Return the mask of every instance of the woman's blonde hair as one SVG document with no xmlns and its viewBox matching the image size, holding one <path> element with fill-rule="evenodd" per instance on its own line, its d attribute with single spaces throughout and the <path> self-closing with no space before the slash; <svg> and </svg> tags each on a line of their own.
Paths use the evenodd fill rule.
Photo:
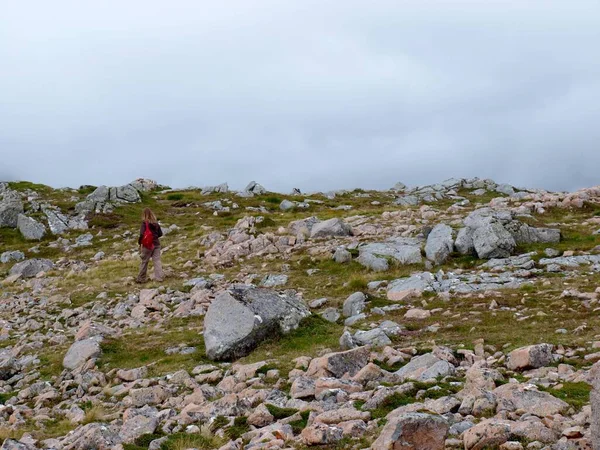
<svg viewBox="0 0 600 450">
<path fill-rule="evenodd" d="M 142 219 L 143 221 L 147 221 L 147 222 L 155 224 L 157 223 L 157 219 L 155 215 L 150 208 L 146 208 L 143 210 Z"/>
</svg>

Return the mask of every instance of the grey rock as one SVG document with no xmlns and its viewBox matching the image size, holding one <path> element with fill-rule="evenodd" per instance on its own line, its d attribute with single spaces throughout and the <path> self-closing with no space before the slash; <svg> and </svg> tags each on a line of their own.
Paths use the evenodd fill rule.
<svg viewBox="0 0 600 450">
<path fill-rule="evenodd" d="M 557 398 L 546 392 L 542 392 L 534 389 L 524 384 L 516 383 L 508 383 L 497 388 L 492 391 L 496 398 L 497 402 L 497 411 L 507 411 L 511 412 L 516 410 L 521 409 L 542 418 L 566 412 L 569 408 L 569 404 Z"/>
<path fill-rule="evenodd" d="M 138 178 L 130 183 L 131 186 L 135 188 L 139 192 L 150 192 L 159 188 L 159 184 L 155 181 L 151 179 L 143 178 Z"/>
<path fill-rule="evenodd" d="M 324 311 L 320 314 L 322 318 L 328 321 L 329 322 L 334 323 L 338 321 L 341 316 L 341 315 L 337 309 L 332 307 L 329 307 Z"/>
<path fill-rule="evenodd" d="M 288 276 L 284 274 L 267 274 L 262 280 L 260 284 L 261 287 L 269 288 L 273 287 L 282 286 L 288 283 Z"/>
<path fill-rule="evenodd" d="M 399 182 L 394 185 L 394 186 L 391 190 L 397 191 L 401 192 L 406 190 L 407 188 L 407 187 L 404 183 L 400 182 Z"/>
<path fill-rule="evenodd" d="M 135 187 L 130 184 L 122 186 L 110 188 L 110 194 L 109 201 L 117 201 L 129 203 L 136 203 L 142 201 L 138 191 Z"/>
<path fill-rule="evenodd" d="M 113 207 L 123 203 L 136 203 L 141 202 L 141 198 L 137 189 L 133 185 L 129 184 L 124 186 L 114 187 L 100 186 L 95 191 L 88 195 L 86 199 L 76 205 L 75 210 L 79 213 L 98 212 L 96 213 L 108 212 Z"/>
<path fill-rule="evenodd" d="M 403 329 L 403 327 L 399 324 L 395 322 L 390 320 L 386 320 L 379 325 L 379 328 L 389 337 L 397 336 L 401 334 Z"/>
<path fill-rule="evenodd" d="M 315 309 L 319 308 L 327 303 L 327 298 L 322 298 L 311 301 L 309 304 L 309 306 L 311 309 Z"/>
<path fill-rule="evenodd" d="M 9 251 L 2 253 L 0 256 L 0 263 L 6 264 L 7 263 L 14 261 L 18 262 L 24 260 L 25 256 L 23 252 L 19 251 Z"/>
<path fill-rule="evenodd" d="M 510 196 L 516 193 L 513 187 L 507 184 L 501 184 L 497 186 L 496 187 L 496 192 L 504 194 Z"/>
<path fill-rule="evenodd" d="M 416 291 L 428 291 L 430 292 L 435 290 L 434 285 L 435 280 L 432 274 L 428 272 L 422 272 L 424 273 L 415 274 L 410 277 L 395 280 L 389 283 L 388 288 L 388 293 L 399 292 L 411 290 Z"/>
<path fill-rule="evenodd" d="M 46 229 L 45 226 L 34 219 L 27 216 L 23 214 L 19 214 L 17 223 L 17 227 L 20 232 L 25 239 L 30 240 L 39 240 L 43 238 L 46 233 Z"/>
<path fill-rule="evenodd" d="M 47 259 L 30 259 L 18 263 L 13 266 L 10 270 L 10 275 L 15 275 L 19 274 L 25 278 L 31 278 L 36 276 L 41 272 L 45 272 L 53 268 L 54 266 L 53 262 Z"/>
<path fill-rule="evenodd" d="M 557 257 L 560 256 L 561 252 L 558 250 L 551 248 L 546 248 L 544 251 L 545 255 L 551 258 Z"/>
<path fill-rule="evenodd" d="M 263 195 L 267 193 L 266 189 L 261 185 L 254 181 L 251 181 L 246 187 L 242 193 L 241 194 L 242 196 L 246 196 L 251 197 L 255 195 Z"/>
<path fill-rule="evenodd" d="M 99 261 L 101 260 L 105 257 L 105 253 L 102 251 L 98 252 L 97 252 L 92 259 L 95 261 Z"/>
<path fill-rule="evenodd" d="M 335 251 L 333 256 L 333 260 L 338 263 L 344 264 L 350 262 L 352 259 L 352 255 L 349 251 L 342 247 L 338 247 Z"/>
<path fill-rule="evenodd" d="M 365 313 L 360 313 L 347 318 L 344 322 L 345 327 L 346 326 L 352 326 L 357 323 L 367 318 Z"/>
<path fill-rule="evenodd" d="M 79 367 L 91 359 L 98 358 L 102 353 L 101 348 L 99 343 L 101 339 L 98 336 L 74 342 L 67 352 L 63 360 L 63 365 L 66 369 L 73 370 Z"/>
<path fill-rule="evenodd" d="M 319 223 L 319 219 L 313 216 L 308 218 L 295 221 L 291 222 L 288 226 L 290 233 L 296 236 L 300 236 L 309 237 L 311 233 L 311 231 L 315 224 Z"/>
<path fill-rule="evenodd" d="M 379 328 L 376 328 L 371 330 L 365 331 L 357 331 L 353 337 L 353 341 L 360 346 L 365 345 L 370 345 L 376 347 L 383 347 L 391 344 L 392 342 L 383 330 Z"/>
<path fill-rule="evenodd" d="M 69 228 L 69 219 L 64 215 L 58 211 L 48 208 L 42 208 L 44 213 L 46 216 L 51 233 L 55 235 L 59 235 L 65 233 Z"/>
<path fill-rule="evenodd" d="M 387 259 L 383 257 L 379 257 L 371 253 L 362 252 L 357 259 L 357 262 L 368 269 L 377 272 L 381 272 L 389 270 L 389 264 Z"/>
<path fill-rule="evenodd" d="M 209 186 L 202 188 L 202 194 L 205 195 L 221 193 L 227 193 L 229 192 L 229 188 L 227 183 L 222 183 L 222 184 L 215 186 Z"/>
<path fill-rule="evenodd" d="M 36 446 L 28 444 L 24 443 L 11 439 L 6 439 L 3 444 L 0 448 L 0 450 L 36 450 Z"/>
<path fill-rule="evenodd" d="M 279 208 L 283 211 L 288 211 L 293 209 L 296 207 L 295 203 L 288 200 L 283 200 L 280 205 Z"/>
<path fill-rule="evenodd" d="M 384 242 L 366 244 L 359 247 L 359 262 L 367 267 L 371 264 L 378 265 L 374 267 L 382 267 L 383 262 L 379 260 L 385 260 L 386 264 L 388 259 L 393 260 L 403 265 L 418 264 L 422 262 L 421 249 L 421 241 L 415 238 L 391 238 Z"/>
<path fill-rule="evenodd" d="M 298 327 L 301 320 L 311 314 L 308 309 L 298 298 L 285 295 L 280 295 L 267 289 L 250 288 L 246 289 L 237 289 L 222 293 L 216 297 L 209 307 L 204 323 L 204 338 L 207 356 L 214 360 L 227 360 L 234 359 L 247 355 L 261 342 L 268 337 L 280 333 L 286 333 Z"/>
<path fill-rule="evenodd" d="M 507 210 L 495 210 L 488 207 L 484 207 L 473 211 L 465 218 L 463 222 L 465 226 L 474 230 L 492 223 L 500 223 L 501 225 L 505 225 L 513 221 L 513 216 L 511 212 Z"/>
<path fill-rule="evenodd" d="M 62 450 L 81 450 L 85 449 L 104 450 L 111 450 L 117 447 L 121 442 L 118 427 L 103 423 L 91 423 L 76 429 L 67 435 L 62 442 Z"/>
<path fill-rule="evenodd" d="M 428 353 L 423 355 L 415 357 L 407 364 L 394 373 L 402 379 L 407 380 L 426 381 L 434 379 L 441 376 L 446 376 L 454 374 L 455 370 L 453 365 L 437 357 L 431 353 Z"/>
<path fill-rule="evenodd" d="M 352 233 L 351 227 L 342 220 L 338 218 L 333 218 L 328 220 L 316 223 L 312 228 L 310 234 L 310 238 L 337 237 L 350 236 Z"/>
<path fill-rule="evenodd" d="M 23 213 L 24 210 L 22 201 L 18 193 L 9 190 L 4 192 L 2 200 L 0 202 L 0 227 L 5 227 L 16 228 L 18 223 L 18 216 Z"/>
<path fill-rule="evenodd" d="M 435 264 L 439 265 L 444 263 L 450 255 L 454 249 L 453 236 L 452 237 L 453 232 L 452 228 L 444 224 L 437 224 L 429 234 L 425 247 L 426 257 Z"/>
<path fill-rule="evenodd" d="M 463 255 L 473 254 L 475 250 L 473 242 L 473 234 L 474 230 L 470 228 L 464 227 L 459 230 L 454 244 L 456 251 Z"/>
<path fill-rule="evenodd" d="M 553 358 L 552 354 L 553 348 L 552 344 L 543 343 L 519 348 L 512 351 L 507 358 L 507 367 L 512 370 L 518 370 L 538 368 L 548 366 L 553 363 Z"/>
<path fill-rule="evenodd" d="M 129 398 L 127 399 L 132 406 L 137 407 L 141 407 L 149 405 L 158 405 L 164 402 L 169 396 L 168 392 L 161 386 L 153 386 L 145 388 L 133 389 L 129 392 Z"/>
<path fill-rule="evenodd" d="M 349 350 L 358 347 L 349 331 L 345 330 L 339 340 L 339 345 L 341 350 Z"/>
<path fill-rule="evenodd" d="M 83 247 L 92 245 L 93 236 L 91 233 L 87 233 L 76 237 L 75 246 L 78 247 Z"/>
<path fill-rule="evenodd" d="M 371 448 L 381 450 L 393 450 L 397 449 L 416 450 L 445 450 L 445 441 L 448 434 L 449 426 L 448 422 L 441 416 L 423 413 L 404 413 L 390 417 L 377 440 L 376 440 Z"/>
<path fill-rule="evenodd" d="M 153 408 L 143 408 L 134 413 L 130 410 L 128 413 L 128 418 L 124 422 L 121 428 L 120 435 L 121 438 L 124 443 L 131 443 L 143 435 L 154 433 L 159 423 L 158 412 Z M 153 413 L 148 413 L 148 410 L 154 410 Z"/>
<path fill-rule="evenodd" d="M 504 226 L 511 234 L 517 244 L 548 243 L 559 243 L 561 238 L 561 233 L 559 229 L 545 228 L 536 228 L 517 221 L 514 221 Z"/>
<path fill-rule="evenodd" d="M 361 313 L 365 309 L 366 296 L 361 292 L 356 292 L 351 295 L 344 301 L 343 308 L 343 313 L 344 317 L 349 317 L 354 316 Z"/>
<path fill-rule="evenodd" d="M 417 196 L 413 195 L 407 195 L 400 197 L 395 200 L 394 203 L 399 206 L 417 206 L 420 202 L 419 198 Z"/>
<path fill-rule="evenodd" d="M 7 380 L 17 373 L 19 369 L 16 359 L 11 355 L 9 351 L 2 351 L 0 354 L 0 380 Z"/>
<path fill-rule="evenodd" d="M 168 439 L 169 441 L 169 436 L 165 436 L 154 440 L 150 442 L 148 449 L 149 450 L 161 450 L 166 443 L 167 445 Z"/>
<path fill-rule="evenodd" d="M 499 223 L 494 222 L 477 228 L 473 234 L 473 241 L 475 250 L 479 258 L 483 259 L 496 258 L 505 258 L 511 255 L 516 246 L 514 239 L 510 233 Z"/>
</svg>

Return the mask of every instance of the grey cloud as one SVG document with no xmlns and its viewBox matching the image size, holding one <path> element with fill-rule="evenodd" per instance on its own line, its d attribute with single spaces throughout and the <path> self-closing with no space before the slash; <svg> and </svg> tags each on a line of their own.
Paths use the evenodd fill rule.
<svg viewBox="0 0 600 450">
<path fill-rule="evenodd" d="M 600 4 L 590 1 L 466 1 L 438 2 L 384 0 L 370 3 L 354 0 L 342 2 L 290 1 L 159 2 L 76 2 L 60 0 L 47 3 L 13 2 L 5 6 L 0 22 L 0 57 L 11 70 L 0 71 L 0 145 L 3 168 L 19 178 L 56 185 L 117 184 L 145 175 L 174 186 L 203 185 L 226 181 L 239 189 L 252 178 L 275 190 L 287 191 L 294 187 L 310 190 L 348 187 L 386 188 L 398 181 L 419 185 L 455 176 L 482 176 L 519 185 L 563 190 L 599 184 L 600 60 L 594 57 L 600 40 Z"/>
</svg>

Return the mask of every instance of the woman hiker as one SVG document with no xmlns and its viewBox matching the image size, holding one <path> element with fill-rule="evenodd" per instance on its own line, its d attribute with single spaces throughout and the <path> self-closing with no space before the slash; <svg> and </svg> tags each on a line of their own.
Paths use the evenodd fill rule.
<svg viewBox="0 0 600 450">
<path fill-rule="evenodd" d="M 154 214 L 149 208 L 145 208 L 143 212 L 139 238 L 138 243 L 140 246 L 141 263 L 139 273 L 136 280 L 137 283 L 145 283 L 147 280 L 147 270 L 150 259 L 152 259 L 154 268 L 154 277 L 155 281 L 163 281 L 163 273 L 161 261 L 160 243 L 159 239 L 163 234 L 160 226 Z"/>
</svg>

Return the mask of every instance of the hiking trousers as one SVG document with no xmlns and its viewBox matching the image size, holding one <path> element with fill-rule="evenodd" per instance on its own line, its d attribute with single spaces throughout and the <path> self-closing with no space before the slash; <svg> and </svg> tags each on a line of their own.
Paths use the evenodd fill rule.
<svg viewBox="0 0 600 450">
<path fill-rule="evenodd" d="M 162 281 L 164 276 L 162 268 L 161 259 L 161 250 L 160 245 L 156 245 L 152 250 L 146 248 L 142 246 L 141 249 L 141 263 L 139 273 L 137 277 L 136 281 L 142 283 L 147 281 L 147 272 L 148 266 L 150 259 L 152 259 L 154 270 L 154 277 L 155 281 Z"/>
</svg>

